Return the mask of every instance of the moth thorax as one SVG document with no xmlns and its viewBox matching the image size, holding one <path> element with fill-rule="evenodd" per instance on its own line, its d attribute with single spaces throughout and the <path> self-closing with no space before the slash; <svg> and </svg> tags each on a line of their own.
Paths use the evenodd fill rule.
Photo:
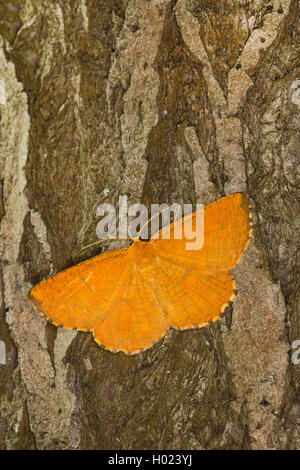
<svg viewBox="0 0 300 470">
<path fill-rule="evenodd" d="M 132 248 L 132 253 L 135 262 L 139 267 L 144 269 L 152 265 L 154 259 L 154 255 L 152 246 L 147 242 L 137 242 Z"/>
</svg>

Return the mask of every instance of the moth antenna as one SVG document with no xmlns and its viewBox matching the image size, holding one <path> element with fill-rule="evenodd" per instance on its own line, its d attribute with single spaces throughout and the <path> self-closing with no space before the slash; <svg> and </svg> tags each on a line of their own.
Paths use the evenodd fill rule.
<svg viewBox="0 0 300 470">
<path fill-rule="evenodd" d="M 133 241 L 136 241 L 129 236 L 125 237 L 116 237 L 114 238 L 110 237 L 103 239 L 99 240 L 88 245 L 82 248 L 82 250 L 86 249 L 90 247 L 101 243 L 110 240 L 122 240 L 129 239 Z"/>
<path fill-rule="evenodd" d="M 154 218 L 158 216 L 170 208 L 168 207 L 164 209 L 163 209 L 157 213 L 155 214 L 149 219 L 147 221 L 142 227 L 138 233 L 138 237 L 137 237 L 138 239 L 143 230 L 145 226 L 149 224 Z M 174 218 L 174 222 L 176 218 L 178 213 L 178 209 Z"/>
</svg>

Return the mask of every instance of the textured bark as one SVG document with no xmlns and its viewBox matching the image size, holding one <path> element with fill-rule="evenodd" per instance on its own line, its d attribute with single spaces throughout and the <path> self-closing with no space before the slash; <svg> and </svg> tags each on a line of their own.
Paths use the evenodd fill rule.
<svg viewBox="0 0 300 470">
<path fill-rule="evenodd" d="M 0 449 L 294 449 L 300 446 L 300 366 L 291 362 L 293 340 L 300 339 L 299 302 L 299 271 L 297 267 L 297 159 L 299 155 L 299 100 L 293 99 L 295 81 L 300 79 L 299 52 L 300 37 L 298 0 L 225 0 L 0 0 L 0 111 L 1 115 L 0 194 L 1 243 L 0 338 L 6 345 L 6 365 L 0 365 Z M 115 204 L 120 195 L 127 194 L 130 202 L 154 202 L 207 203 L 236 191 L 248 191 L 253 207 L 254 235 L 246 255 L 233 273 L 237 283 L 237 298 L 218 322 L 202 329 L 183 332 L 172 331 L 149 351 L 130 357 L 105 351 L 96 345 L 91 335 L 54 327 L 37 314 L 27 300 L 28 291 L 34 283 L 95 254 L 118 247 L 119 241 L 82 250 L 96 239 L 96 206 L 104 200 Z"/>
</svg>

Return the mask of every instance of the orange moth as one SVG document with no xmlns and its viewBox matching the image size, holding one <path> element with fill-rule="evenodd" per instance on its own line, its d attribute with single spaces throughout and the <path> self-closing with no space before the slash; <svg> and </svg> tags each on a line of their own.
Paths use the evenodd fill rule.
<svg viewBox="0 0 300 470">
<path fill-rule="evenodd" d="M 129 248 L 102 254 L 79 264 L 39 283 L 31 290 L 29 297 L 38 311 L 54 324 L 66 328 L 92 332 L 96 342 L 111 351 L 122 351 L 127 354 L 135 354 L 147 349 L 164 336 L 171 327 L 181 330 L 203 327 L 211 321 L 217 320 L 228 304 L 234 298 L 235 282 L 229 272 L 240 260 L 249 242 L 252 231 L 248 196 L 244 193 L 235 193 L 206 206 L 204 210 L 204 244 L 201 250 L 190 251 L 185 249 L 186 239 L 172 239 L 176 222 L 170 225 L 171 239 L 151 239 L 148 243 L 137 239 Z"/>
</svg>

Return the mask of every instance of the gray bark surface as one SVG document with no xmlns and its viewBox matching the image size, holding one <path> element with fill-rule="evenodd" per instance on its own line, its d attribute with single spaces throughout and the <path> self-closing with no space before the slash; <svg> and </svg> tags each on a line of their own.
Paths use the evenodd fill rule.
<svg viewBox="0 0 300 470">
<path fill-rule="evenodd" d="M 297 199 L 297 174 L 299 154 L 299 107 L 300 53 L 299 3 L 295 0 L 155 0 L 57 0 L 0 0 L 0 340 L 5 344 L 5 364 L 0 365 L 0 449 L 298 449 L 300 442 L 300 366 L 292 362 L 293 342 L 300 339 L 298 242 L 299 238 L 299 205 Z M 172 330 L 150 350 L 135 356 L 109 353 L 96 345 L 90 334 L 56 328 L 36 313 L 26 296 L 35 283 L 94 255 L 120 246 L 115 242 L 82 250 L 96 239 L 96 208 L 109 189 L 106 201 L 115 205 L 120 195 L 127 194 L 129 203 L 208 203 L 236 191 L 247 191 L 251 199 L 254 225 L 253 239 L 241 263 L 232 271 L 237 283 L 237 297 L 219 321 L 205 328 L 180 332 Z"/>
</svg>

